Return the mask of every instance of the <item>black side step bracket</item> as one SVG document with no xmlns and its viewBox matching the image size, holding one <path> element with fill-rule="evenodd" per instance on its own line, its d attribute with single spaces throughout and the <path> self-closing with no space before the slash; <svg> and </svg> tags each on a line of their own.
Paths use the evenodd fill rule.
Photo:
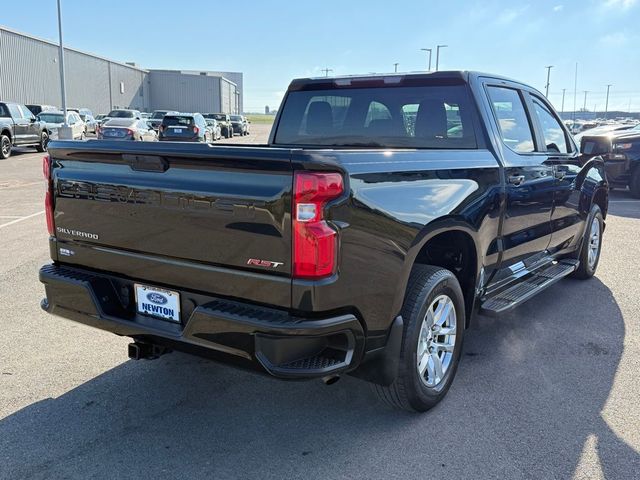
<svg viewBox="0 0 640 480">
<path fill-rule="evenodd" d="M 497 316 L 518 306 L 570 274 L 578 268 L 579 264 L 579 260 L 564 259 L 558 262 L 553 262 L 534 271 L 517 283 L 491 296 L 484 299 L 480 308 L 480 313 L 490 316 Z"/>
</svg>

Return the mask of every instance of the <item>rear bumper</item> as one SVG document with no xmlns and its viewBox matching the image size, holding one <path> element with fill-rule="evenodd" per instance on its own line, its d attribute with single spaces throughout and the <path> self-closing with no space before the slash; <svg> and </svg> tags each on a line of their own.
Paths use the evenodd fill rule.
<svg viewBox="0 0 640 480">
<path fill-rule="evenodd" d="M 291 315 L 285 311 L 181 291 L 181 310 L 184 316 L 180 324 L 153 318 L 136 313 L 132 280 L 100 273 L 54 264 L 42 266 L 39 280 L 45 285 L 46 297 L 42 302 L 42 308 L 49 313 L 120 335 L 133 337 L 190 351 L 192 346 L 197 354 L 202 349 L 222 354 L 221 358 L 261 369 L 279 378 L 311 378 L 337 374 L 350 371 L 357 367 L 364 347 L 363 329 L 355 316 L 349 314 L 322 318 L 309 319 Z"/>
</svg>

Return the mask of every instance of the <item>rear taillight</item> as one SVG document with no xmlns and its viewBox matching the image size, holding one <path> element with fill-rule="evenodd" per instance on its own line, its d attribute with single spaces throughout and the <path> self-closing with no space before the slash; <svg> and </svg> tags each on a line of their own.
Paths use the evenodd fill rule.
<svg viewBox="0 0 640 480">
<path fill-rule="evenodd" d="M 200 130 L 199 127 L 195 126 L 193 126 L 193 130 L 194 134 L 198 135 Z"/>
<path fill-rule="evenodd" d="M 328 225 L 324 218 L 324 207 L 330 201 L 338 197 L 343 193 L 344 189 L 342 176 L 338 173 L 299 172 L 294 175 L 293 210 L 293 258 L 292 265 L 294 278 L 318 279 L 335 274 L 337 262 L 337 232 Z"/>
<path fill-rule="evenodd" d="M 47 155 L 43 157 L 43 174 L 47 183 L 47 189 L 45 195 L 45 212 L 47 227 L 49 235 L 54 235 L 55 231 L 53 207 L 53 182 L 51 168 L 51 157 Z"/>
</svg>

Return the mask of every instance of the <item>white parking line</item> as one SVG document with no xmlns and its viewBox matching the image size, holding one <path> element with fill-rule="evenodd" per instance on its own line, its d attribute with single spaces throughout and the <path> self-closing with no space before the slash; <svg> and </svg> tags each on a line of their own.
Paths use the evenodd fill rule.
<svg viewBox="0 0 640 480">
<path fill-rule="evenodd" d="M 23 217 L 17 219 L 4 224 L 0 224 L 0 229 L 17 223 L 34 217 L 42 214 L 45 212 L 44 210 L 39 212 Z"/>
<path fill-rule="evenodd" d="M 609 200 L 609 203 L 640 203 L 640 200 Z"/>
</svg>

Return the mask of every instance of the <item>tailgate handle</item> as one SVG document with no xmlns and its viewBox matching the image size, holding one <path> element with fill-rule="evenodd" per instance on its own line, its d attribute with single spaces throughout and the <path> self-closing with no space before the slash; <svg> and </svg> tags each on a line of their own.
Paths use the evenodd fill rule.
<svg viewBox="0 0 640 480">
<path fill-rule="evenodd" d="M 131 168 L 136 171 L 157 172 L 165 172 L 169 167 L 168 161 L 164 158 L 159 156 L 143 155 L 123 154 L 123 159 L 128 162 Z"/>
</svg>

